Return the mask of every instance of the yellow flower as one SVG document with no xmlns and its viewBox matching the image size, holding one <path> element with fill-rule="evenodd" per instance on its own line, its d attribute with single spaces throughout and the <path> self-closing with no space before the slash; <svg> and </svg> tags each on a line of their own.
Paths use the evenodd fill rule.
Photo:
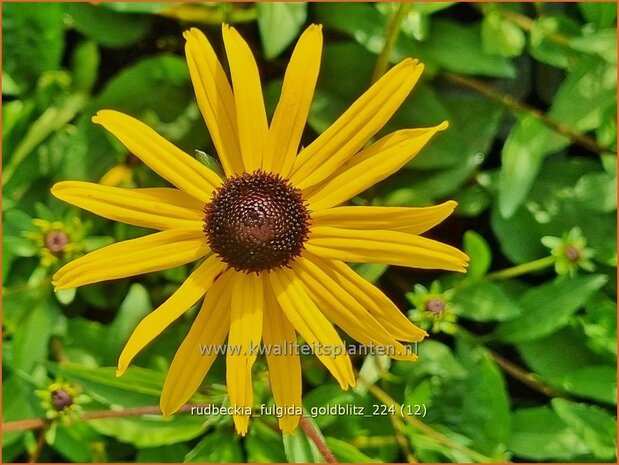
<svg viewBox="0 0 619 465">
<path fill-rule="evenodd" d="M 185 33 L 187 62 L 198 102 L 226 176 L 225 180 L 133 117 L 103 109 L 92 119 L 112 133 L 134 154 L 176 188 L 123 189 L 78 181 L 60 182 L 51 189 L 56 197 L 110 219 L 161 231 L 147 236 L 112 244 L 71 262 L 53 277 L 57 290 L 161 270 L 204 259 L 170 298 L 140 322 L 120 355 L 117 374 L 121 376 L 137 353 L 206 294 L 197 318 L 173 359 L 162 392 L 160 406 L 165 416 L 173 414 L 195 393 L 217 355 L 198 347 L 222 345 L 227 337 L 227 355 L 227 387 L 231 406 L 245 411 L 252 406 L 252 366 L 256 358 L 255 346 L 284 348 L 266 353 L 273 395 L 277 406 L 301 408 L 301 365 L 298 351 L 290 350 L 299 334 L 345 390 L 355 382 L 351 361 L 332 322 L 359 342 L 391 348 L 393 358 L 413 360 L 417 357 L 400 342 L 419 342 L 427 333 L 411 323 L 381 291 L 357 275 L 345 262 L 383 263 L 464 272 L 468 257 L 453 247 L 419 236 L 446 218 L 455 209 L 455 201 L 428 208 L 406 208 L 339 205 L 401 168 L 438 132 L 448 127 L 446 121 L 432 128 L 398 130 L 363 148 L 400 106 L 418 80 L 424 66 L 411 58 L 399 63 L 370 88 L 324 133 L 297 154 L 320 67 L 322 40 L 321 26 L 311 25 L 299 39 L 284 77 L 282 93 L 270 126 L 267 120 L 258 69 L 250 48 L 234 28 L 223 25 L 223 37 L 231 74 L 231 85 L 207 38 L 195 28 Z M 298 424 L 299 415 L 286 415 L 279 420 L 282 431 L 291 433 Z M 250 416 L 244 411 L 233 416 L 238 433 L 246 434 Z"/>
</svg>

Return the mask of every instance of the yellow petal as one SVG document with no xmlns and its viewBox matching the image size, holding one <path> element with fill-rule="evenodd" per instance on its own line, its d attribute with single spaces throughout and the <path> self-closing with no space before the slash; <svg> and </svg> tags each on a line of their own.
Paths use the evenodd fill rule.
<svg viewBox="0 0 619 465">
<path fill-rule="evenodd" d="M 263 169 L 278 173 L 285 178 L 289 175 L 295 160 L 309 111 L 320 67 L 322 47 L 322 28 L 318 25 L 311 25 L 301 36 L 293 52 L 285 74 L 280 99 L 274 114 L 267 139 L 263 164 Z"/>
<path fill-rule="evenodd" d="M 253 406 L 252 366 L 255 361 L 262 336 L 262 329 L 264 302 L 264 284 L 262 275 L 237 273 L 234 277 L 230 315 L 230 330 L 228 340 L 228 346 L 240 349 L 238 354 L 231 350 L 227 351 L 226 364 L 226 375 L 228 394 L 231 407 L 245 409 Z M 238 433 L 244 436 L 247 432 L 250 415 L 234 415 L 233 419 Z"/>
<path fill-rule="evenodd" d="M 306 189 L 321 182 L 364 146 L 370 138 L 380 130 L 392 116 L 410 92 L 422 73 L 423 65 L 408 58 L 394 67 L 382 77 L 368 90 L 334 123 L 320 136 L 300 153 L 295 161 L 290 181 L 300 189 Z"/>
<path fill-rule="evenodd" d="M 333 375 L 344 390 L 354 385 L 355 380 L 350 359 L 345 351 L 345 347 L 341 339 L 331 324 L 324 316 L 307 294 L 301 282 L 292 269 L 282 268 L 269 274 L 273 291 L 279 303 L 287 318 L 296 330 L 313 349 L 315 354 Z"/>
<path fill-rule="evenodd" d="M 342 329 L 354 339 L 368 347 L 379 346 L 383 354 L 400 360 L 416 360 L 417 356 L 413 352 L 402 345 L 358 302 L 325 272 L 316 264 L 305 258 L 300 257 L 295 260 L 293 268 L 310 296 L 326 317 Z"/>
<path fill-rule="evenodd" d="M 413 324 L 380 289 L 367 281 L 356 273 L 347 265 L 341 261 L 324 259 L 306 252 L 303 255 L 314 263 L 345 291 L 358 301 L 386 330 L 398 340 L 409 342 L 417 342 L 423 339 L 428 333 Z"/>
<path fill-rule="evenodd" d="M 180 190 L 171 188 L 150 188 L 130 189 L 104 186 L 99 184 L 79 181 L 63 181 L 55 184 L 51 190 L 52 194 L 59 199 L 103 217 L 116 221 L 143 227 L 163 230 L 167 229 L 182 228 L 201 230 L 203 225 L 203 211 L 204 204 Z"/>
<path fill-rule="evenodd" d="M 237 121 L 241 152 L 244 166 L 247 173 L 261 168 L 268 128 L 258 68 L 250 48 L 235 29 L 226 25 L 222 25 L 223 38 L 230 68 L 237 114 Z"/>
<path fill-rule="evenodd" d="M 458 249 L 434 240 L 397 231 L 379 230 L 370 231 L 328 227 L 312 227 L 309 240 L 305 244 L 307 250 L 313 254 L 333 259 L 356 263 L 381 263 L 427 269 L 441 269 L 453 271 L 465 272 L 468 261 L 468 257 Z"/>
<path fill-rule="evenodd" d="M 447 128 L 449 123 L 444 122 L 432 128 L 412 129 L 397 131 L 384 137 L 356 155 L 329 176 L 322 184 L 305 192 L 311 209 L 315 211 L 331 207 L 347 200 L 397 171 L 415 156 L 431 138 L 434 134 Z"/>
<path fill-rule="evenodd" d="M 150 272 L 159 271 L 188 263 L 200 259 L 208 253 L 209 249 L 202 231 L 176 229 L 158 232 L 140 238 L 123 241 L 104 247 L 72 261 L 60 269 L 53 277 L 53 283 L 56 290 L 76 287 L 103 281 L 127 277 Z"/>
<path fill-rule="evenodd" d="M 234 275 L 235 271 L 227 271 L 219 278 L 207 293 L 201 308 L 190 330 L 175 355 L 167 374 L 160 400 L 160 407 L 164 416 L 168 417 L 177 411 L 197 390 L 218 355 L 229 329 L 230 317 L 230 278 Z"/>
<path fill-rule="evenodd" d="M 227 177 L 237 174 L 244 172 L 240 149 L 234 97 L 227 77 L 212 47 L 202 32 L 194 27 L 184 33 L 186 41 L 185 50 L 189 69 L 198 104 Z"/>
<path fill-rule="evenodd" d="M 289 408 L 293 411 L 302 406 L 302 378 L 300 358 L 293 348 L 297 342 L 296 335 L 294 328 L 283 313 L 274 295 L 268 280 L 265 287 L 265 301 L 263 327 L 263 340 L 266 350 L 266 358 L 269 370 L 269 376 L 271 387 L 276 405 L 282 408 Z M 280 428 L 284 433 L 291 433 L 296 429 L 300 416 L 287 414 L 278 419 Z"/>
<path fill-rule="evenodd" d="M 212 255 L 203 262 L 194 272 L 190 274 L 179 288 L 161 305 L 142 320 L 133 332 L 119 357 L 117 375 L 121 377 L 135 356 L 148 344 L 203 296 L 220 276 L 226 268 L 226 264 L 220 261 L 216 256 Z"/>
<path fill-rule="evenodd" d="M 99 181 L 99 184 L 107 186 L 118 186 L 127 184 L 131 183 L 133 173 L 132 168 L 122 163 L 113 167 L 103 175 Z"/>
<path fill-rule="evenodd" d="M 113 110 L 101 110 L 92 119 L 93 123 L 100 124 L 120 140 L 127 148 L 131 152 L 139 158 L 154 171 L 174 185 L 188 194 L 205 203 L 209 202 L 213 191 L 222 184 L 221 178 L 215 173 L 165 139 L 147 125 L 132 117 Z"/>
<path fill-rule="evenodd" d="M 349 206 L 330 208 L 312 213 L 312 227 L 322 226 L 353 229 L 374 230 L 378 229 L 399 231 L 411 234 L 420 234 L 427 231 L 441 222 L 451 214 L 457 205 L 455 201 L 448 201 L 436 206 L 426 207 L 390 207 L 368 206 Z"/>
</svg>

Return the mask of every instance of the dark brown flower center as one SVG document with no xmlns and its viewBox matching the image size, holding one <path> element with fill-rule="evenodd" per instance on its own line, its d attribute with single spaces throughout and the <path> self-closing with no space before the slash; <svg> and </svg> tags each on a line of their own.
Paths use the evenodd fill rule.
<svg viewBox="0 0 619 465">
<path fill-rule="evenodd" d="M 308 234 L 310 217 L 300 190 L 295 188 L 286 180 L 277 175 L 259 170 L 230 178 L 215 192 L 211 202 L 205 205 L 205 218 L 204 231 L 210 247 L 220 258 L 238 271 L 251 272 L 258 272 L 285 266 L 295 257 L 301 254 Z"/>
<path fill-rule="evenodd" d="M 57 411 L 61 411 L 68 407 L 72 405 L 73 401 L 73 397 L 67 392 L 61 389 L 51 392 L 51 401 L 53 408 Z"/>
</svg>

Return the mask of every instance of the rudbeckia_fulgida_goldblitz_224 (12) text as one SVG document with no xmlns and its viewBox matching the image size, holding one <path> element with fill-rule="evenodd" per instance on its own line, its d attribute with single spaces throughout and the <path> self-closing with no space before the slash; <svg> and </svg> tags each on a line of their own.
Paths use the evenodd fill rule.
<svg viewBox="0 0 619 465">
<path fill-rule="evenodd" d="M 423 64 L 408 58 L 392 68 L 365 92 L 332 125 L 305 148 L 299 148 L 319 72 L 322 48 L 322 28 L 311 24 L 299 38 L 285 73 L 281 95 L 270 124 L 267 119 L 258 68 L 249 46 L 234 28 L 223 25 L 223 40 L 229 64 L 230 81 L 205 35 L 195 28 L 184 33 L 186 58 L 197 101 L 226 176 L 219 175 L 136 119 L 113 110 L 101 110 L 93 118 L 174 188 L 120 188 L 79 181 L 61 181 L 51 188 L 55 197 L 108 219 L 157 230 L 152 234 L 102 247 L 67 264 L 52 277 L 56 291 L 199 262 L 180 287 L 168 299 L 139 323 L 119 356 L 117 375 L 121 377 L 136 354 L 204 296 L 195 321 L 173 358 L 161 393 L 160 406 L 165 417 L 174 414 L 198 389 L 217 355 L 198 350 L 200 345 L 238 347 L 226 353 L 226 382 L 230 405 L 243 413 L 232 417 L 239 435 L 247 433 L 253 397 L 251 372 L 258 346 L 263 343 L 275 404 L 288 410 L 302 408 L 302 381 L 299 351 L 273 349 L 297 346 L 298 335 L 306 342 L 344 390 L 356 383 L 351 361 L 335 325 L 361 344 L 383 346 L 394 359 L 415 360 L 416 356 L 406 344 L 422 340 L 428 334 L 412 323 L 378 288 L 363 279 L 345 263 L 377 263 L 465 272 L 469 257 L 454 247 L 419 236 L 451 215 L 457 203 L 451 201 L 424 208 L 339 205 L 400 169 L 438 132 L 447 128 L 447 121 L 430 128 L 402 129 L 367 144 L 401 105 L 422 74 Z M 283 433 L 295 431 L 300 416 L 287 414 L 278 420 Z"/>
</svg>

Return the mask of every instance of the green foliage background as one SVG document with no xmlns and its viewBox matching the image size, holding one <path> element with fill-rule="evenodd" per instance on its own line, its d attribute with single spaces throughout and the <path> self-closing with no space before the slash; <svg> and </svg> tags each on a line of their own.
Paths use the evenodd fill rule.
<svg viewBox="0 0 619 465">
<path fill-rule="evenodd" d="M 234 23 L 249 42 L 259 62 L 268 107 L 273 110 L 292 45 L 307 24 L 323 23 L 325 46 L 321 74 L 305 137 L 306 145 L 368 87 L 392 19 L 400 14 L 399 35 L 387 57 L 390 64 L 412 55 L 427 64 L 423 78 L 383 133 L 399 128 L 432 125 L 446 119 L 452 124 L 403 170 L 354 200 L 358 204 L 425 206 L 450 198 L 460 202 L 455 214 L 429 236 L 466 248 L 473 262 L 466 277 L 368 265 L 357 270 L 385 290 L 405 312 L 425 298 L 419 283 L 449 302 L 444 320 L 419 348 L 419 363 L 390 362 L 373 357 L 353 361 L 360 372 L 359 387 L 344 393 L 313 358 L 304 359 L 304 402 L 307 409 L 335 404 L 364 406 L 368 414 L 390 397 L 399 405 L 422 406 L 426 416 L 373 416 L 320 416 L 312 419 L 339 461 L 358 462 L 580 461 L 616 462 L 616 3 L 379 4 L 345 3 L 178 4 L 162 3 L 3 3 L 3 423 L 46 416 L 36 391 L 59 379 L 77 386 L 90 401 L 80 406 L 83 412 L 157 405 L 167 365 L 194 317 L 191 311 L 153 343 L 121 379 L 112 372 L 120 350 L 138 321 L 171 294 L 188 274 L 189 267 L 53 294 L 49 278 L 58 265 L 42 266 L 32 218 L 61 222 L 82 232 L 82 251 L 143 234 L 141 230 L 98 218 L 55 201 L 48 190 L 55 181 L 74 179 L 97 181 L 114 166 L 128 186 L 155 186 L 163 183 L 90 119 L 96 109 L 119 109 L 143 120 L 191 154 L 197 149 L 215 155 L 196 105 L 183 56 L 182 31 L 191 26 L 202 28 L 223 58 L 220 22 Z M 43 437 L 36 429 L 3 434 L 3 460 L 146 462 L 269 462 L 322 461 L 319 452 L 302 432 L 283 439 L 272 416 L 253 419 L 247 438 L 236 437 L 229 417 L 178 415 L 170 422 L 153 415 L 54 423 Z M 557 276 L 542 236 L 561 237 L 577 225 L 593 254 L 595 270 Z M 225 401 L 223 360 L 219 360 L 192 401 L 220 404 Z M 256 404 L 271 402 L 264 360 L 255 369 Z"/>
</svg>

